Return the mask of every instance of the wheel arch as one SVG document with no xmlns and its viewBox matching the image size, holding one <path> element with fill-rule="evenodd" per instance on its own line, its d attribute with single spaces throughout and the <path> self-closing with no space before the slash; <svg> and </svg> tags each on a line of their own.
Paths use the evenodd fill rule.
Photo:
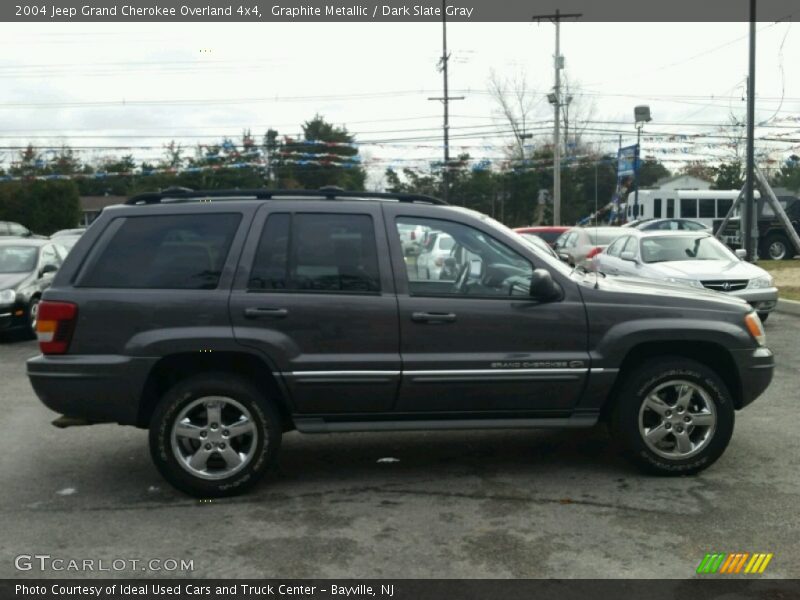
<svg viewBox="0 0 800 600">
<path fill-rule="evenodd" d="M 157 405 L 165 392 L 181 380 L 196 374 L 214 372 L 224 372 L 237 375 L 253 383 L 267 398 L 274 399 L 282 421 L 284 432 L 294 428 L 288 392 L 279 377 L 276 377 L 270 364 L 260 356 L 247 352 L 217 351 L 208 353 L 198 352 L 187 352 L 171 354 L 160 359 L 151 369 L 143 387 L 136 425 L 142 428 L 147 428 Z"/>
<path fill-rule="evenodd" d="M 734 358 L 726 348 L 718 343 L 706 341 L 680 340 L 671 341 L 657 340 L 659 341 L 642 342 L 630 348 L 621 363 L 618 374 L 602 408 L 603 418 L 608 417 L 618 394 L 628 376 L 644 363 L 658 357 L 685 358 L 701 363 L 711 369 L 722 379 L 732 396 L 734 406 L 737 410 L 742 407 L 742 384 Z"/>
</svg>

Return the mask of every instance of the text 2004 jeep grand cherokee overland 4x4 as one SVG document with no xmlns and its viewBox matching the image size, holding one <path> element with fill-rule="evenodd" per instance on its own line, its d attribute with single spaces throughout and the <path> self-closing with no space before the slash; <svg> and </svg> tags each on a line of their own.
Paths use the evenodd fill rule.
<svg viewBox="0 0 800 600">
<path fill-rule="evenodd" d="M 601 277 L 571 270 L 488 217 L 423 196 L 344 192 L 333 187 L 315 191 L 166 191 L 132 198 L 126 205 L 106 209 L 70 253 L 40 305 L 38 331 L 42 354 L 26 363 L 35 392 L 48 407 L 64 415 L 60 424 L 114 422 L 149 429 L 150 449 L 157 468 L 177 488 L 203 497 L 237 493 L 254 484 L 275 460 L 283 432 L 293 429 L 306 433 L 429 429 L 589 427 L 604 419 L 635 462 L 656 474 L 690 474 L 706 468 L 722 454 L 734 430 L 734 412 L 758 398 L 771 381 L 774 361 L 758 317 L 745 302 L 715 292 Z M 399 232 L 412 228 L 422 237 L 448 235 L 451 252 L 435 277 L 404 253 Z"/>
</svg>

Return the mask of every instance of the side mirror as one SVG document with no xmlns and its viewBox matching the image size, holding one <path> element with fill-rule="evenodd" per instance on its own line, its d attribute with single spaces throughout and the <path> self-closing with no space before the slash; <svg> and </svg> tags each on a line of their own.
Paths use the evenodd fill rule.
<svg viewBox="0 0 800 600">
<path fill-rule="evenodd" d="M 42 266 L 39 272 L 39 276 L 40 278 L 49 273 L 53 273 L 57 271 L 58 269 L 57 265 L 51 264 L 44 264 L 46 265 Z"/>
<path fill-rule="evenodd" d="M 745 259 L 747 254 L 746 249 L 740 248 L 735 250 L 735 254 L 740 260 L 744 260 Z"/>
<path fill-rule="evenodd" d="M 531 278 L 529 294 L 534 299 L 543 302 L 550 302 L 562 299 L 562 289 L 553 279 L 549 271 L 539 268 L 533 271 Z"/>
<path fill-rule="evenodd" d="M 559 259 L 563 262 L 569 263 L 569 255 L 566 253 L 562 252 L 558 252 L 557 254 Z"/>
<path fill-rule="evenodd" d="M 634 252 L 626 251 L 622 252 L 621 251 L 620 258 L 623 260 L 627 261 L 636 262 L 636 256 Z"/>
</svg>

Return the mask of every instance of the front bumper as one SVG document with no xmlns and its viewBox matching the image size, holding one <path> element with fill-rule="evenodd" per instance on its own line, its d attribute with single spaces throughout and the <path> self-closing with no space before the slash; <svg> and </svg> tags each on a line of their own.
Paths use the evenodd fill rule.
<svg viewBox="0 0 800 600">
<path fill-rule="evenodd" d="M 741 383 L 741 404 L 736 408 L 743 408 L 759 397 L 767 388 L 772 380 L 775 364 L 773 352 L 768 347 L 760 347 L 755 349 L 737 350 L 731 352 L 739 372 Z"/>
<path fill-rule="evenodd" d="M 136 426 L 145 382 L 156 359 L 113 355 L 76 355 L 48 356 L 40 355 L 27 360 L 27 374 L 37 396 L 49 408 L 66 416 L 84 419 L 91 422 L 116 422 Z"/>
<path fill-rule="evenodd" d="M 18 303 L 11 306 L 6 305 L 0 307 L 0 331 L 8 331 L 28 327 L 28 322 L 27 315 L 24 307 Z"/>
<path fill-rule="evenodd" d="M 727 294 L 741 298 L 748 302 L 758 313 L 768 313 L 775 309 L 778 299 L 778 289 L 774 287 L 770 288 L 748 289 L 730 292 L 727 292 Z"/>
</svg>

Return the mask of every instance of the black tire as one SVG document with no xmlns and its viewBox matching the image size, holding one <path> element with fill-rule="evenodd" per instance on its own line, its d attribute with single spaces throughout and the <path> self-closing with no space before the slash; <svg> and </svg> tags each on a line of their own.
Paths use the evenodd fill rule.
<svg viewBox="0 0 800 600">
<path fill-rule="evenodd" d="M 766 322 L 768 318 L 770 313 L 758 313 L 759 319 L 761 320 L 762 324 Z"/>
<path fill-rule="evenodd" d="M 631 460 L 644 471 L 654 474 L 667 476 L 690 475 L 701 471 L 713 464 L 725 451 L 733 432 L 735 419 L 733 402 L 730 393 L 721 378 L 707 366 L 690 359 L 679 357 L 662 357 L 657 359 L 651 359 L 635 369 L 624 382 L 617 395 L 611 417 L 612 434 Z M 706 443 L 697 453 L 685 458 L 668 458 L 657 453 L 649 447 L 640 431 L 640 409 L 650 394 L 669 381 L 685 381 L 703 390 L 714 406 L 716 417 L 715 426 Z M 674 431 L 665 435 L 674 435 Z"/>
<path fill-rule="evenodd" d="M 249 381 L 228 373 L 210 373 L 192 376 L 181 381 L 166 392 L 154 411 L 149 430 L 149 442 L 152 460 L 163 477 L 176 488 L 188 494 L 202 498 L 230 496 L 242 493 L 257 483 L 275 461 L 281 443 L 282 429 L 281 418 L 275 406 Z M 217 479 L 205 479 L 190 472 L 176 452 L 172 443 L 172 431 L 174 423 L 182 411 L 198 399 L 215 395 L 233 401 L 246 409 L 253 424 L 253 432 L 242 436 L 247 447 L 248 458 L 246 464 L 230 476 Z M 225 462 L 216 451 L 208 461 Z M 224 415 L 219 425 L 220 430 L 233 424 L 225 425 Z M 234 445 L 233 436 L 227 441 L 232 450 Z M 205 427 L 209 428 L 213 425 L 208 423 Z M 197 440 L 198 447 L 203 441 Z M 237 447 L 237 453 L 243 450 Z"/>
<path fill-rule="evenodd" d="M 36 327 L 38 311 L 38 306 L 41 299 L 37 297 L 32 297 L 28 305 L 26 316 L 28 321 L 28 330 L 30 334 L 33 338 L 37 337 Z"/>
<path fill-rule="evenodd" d="M 773 260 L 791 260 L 794 256 L 794 251 L 793 246 L 786 235 L 779 233 L 768 235 L 764 242 L 762 254 L 764 259 Z"/>
</svg>

